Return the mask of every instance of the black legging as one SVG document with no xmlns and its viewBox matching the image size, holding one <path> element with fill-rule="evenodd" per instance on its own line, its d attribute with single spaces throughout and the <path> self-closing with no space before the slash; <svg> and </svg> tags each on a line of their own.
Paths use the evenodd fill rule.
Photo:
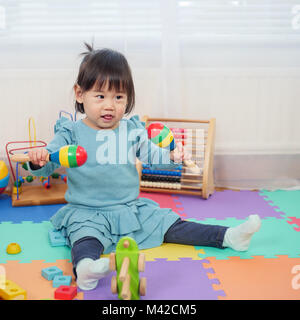
<svg viewBox="0 0 300 320">
<path fill-rule="evenodd" d="M 164 243 L 173 243 L 200 246 L 208 246 L 220 248 L 224 248 L 223 245 L 224 235 L 228 227 L 215 225 L 210 225 L 187 221 L 181 220 L 180 218 L 173 223 L 165 234 L 164 239 Z M 84 258 L 90 258 L 94 260 L 99 259 L 104 250 L 102 243 L 96 238 L 87 236 L 76 241 L 73 246 L 71 251 L 74 275 L 77 277 L 76 272 L 76 267 L 79 261 Z"/>
</svg>

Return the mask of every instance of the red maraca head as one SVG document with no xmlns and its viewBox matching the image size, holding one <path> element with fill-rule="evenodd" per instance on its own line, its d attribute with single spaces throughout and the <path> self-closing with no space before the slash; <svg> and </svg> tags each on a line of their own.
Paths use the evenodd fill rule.
<svg viewBox="0 0 300 320">
<path fill-rule="evenodd" d="M 151 140 L 159 135 L 161 135 L 161 133 L 164 128 L 164 124 L 158 122 L 154 122 L 149 125 L 147 129 L 148 134 L 148 138 Z M 155 143 L 154 140 L 153 142 Z"/>
<path fill-rule="evenodd" d="M 86 162 L 87 158 L 87 154 L 86 150 L 82 147 L 81 146 L 77 146 L 76 153 L 76 158 L 78 167 L 79 166 L 83 165 Z"/>
</svg>

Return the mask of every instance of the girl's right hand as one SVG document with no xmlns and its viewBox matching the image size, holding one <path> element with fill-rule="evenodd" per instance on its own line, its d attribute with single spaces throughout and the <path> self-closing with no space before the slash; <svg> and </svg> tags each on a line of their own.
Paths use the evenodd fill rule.
<svg viewBox="0 0 300 320">
<path fill-rule="evenodd" d="M 47 163 L 46 158 L 47 160 L 48 151 L 44 148 L 32 148 L 28 153 L 29 158 L 32 163 L 41 167 L 42 167 Z"/>
</svg>

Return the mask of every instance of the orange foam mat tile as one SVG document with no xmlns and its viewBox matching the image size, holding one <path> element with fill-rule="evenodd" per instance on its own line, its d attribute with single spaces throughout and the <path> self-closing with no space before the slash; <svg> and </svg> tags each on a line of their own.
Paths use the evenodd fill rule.
<svg viewBox="0 0 300 320">
<path fill-rule="evenodd" d="M 11 280 L 17 284 L 27 292 L 27 300 L 33 300 L 54 299 L 54 291 L 57 289 L 52 287 L 52 282 L 42 277 L 41 272 L 42 268 L 47 268 L 52 266 L 56 266 L 62 270 L 64 275 L 71 275 L 72 279 L 71 286 L 76 286 L 75 278 L 73 274 L 72 267 L 72 263 L 67 259 L 63 260 L 58 260 L 53 263 L 45 263 L 44 260 L 34 260 L 30 263 L 20 263 L 17 261 L 9 261 L 5 264 L 1 264 L 2 270 L 4 267 L 6 279 Z M 83 300 L 83 292 L 79 292 L 75 298 L 75 299 Z"/>
<path fill-rule="evenodd" d="M 277 258 L 267 259 L 262 256 L 254 256 L 253 259 L 241 259 L 238 257 L 229 257 L 229 260 L 218 260 L 213 257 L 207 257 L 208 263 L 203 265 L 208 268 L 212 268 L 215 273 L 208 273 L 208 277 L 211 279 L 217 278 L 221 284 L 213 284 L 215 290 L 223 290 L 227 296 L 218 298 L 224 300 L 300 300 L 300 258 L 290 258 L 286 255 L 282 255 Z"/>
</svg>

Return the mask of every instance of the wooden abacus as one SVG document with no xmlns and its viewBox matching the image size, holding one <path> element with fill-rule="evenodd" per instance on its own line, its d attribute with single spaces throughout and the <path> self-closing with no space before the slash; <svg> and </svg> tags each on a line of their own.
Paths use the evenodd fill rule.
<svg viewBox="0 0 300 320">
<path fill-rule="evenodd" d="M 196 173 L 191 171 L 187 166 L 183 165 L 174 170 L 156 170 L 146 169 L 144 165 L 138 160 L 137 167 L 140 177 L 140 191 L 153 192 L 170 193 L 194 195 L 207 199 L 215 191 L 213 171 L 214 153 L 215 129 L 216 122 L 215 118 L 208 120 L 175 119 L 169 118 L 151 118 L 145 115 L 142 119 L 145 123 L 146 129 L 152 122 L 161 122 L 170 128 L 173 133 L 176 143 L 182 142 L 185 150 L 191 154 L 192 159 L 200 170 Z"/>
</svg>

